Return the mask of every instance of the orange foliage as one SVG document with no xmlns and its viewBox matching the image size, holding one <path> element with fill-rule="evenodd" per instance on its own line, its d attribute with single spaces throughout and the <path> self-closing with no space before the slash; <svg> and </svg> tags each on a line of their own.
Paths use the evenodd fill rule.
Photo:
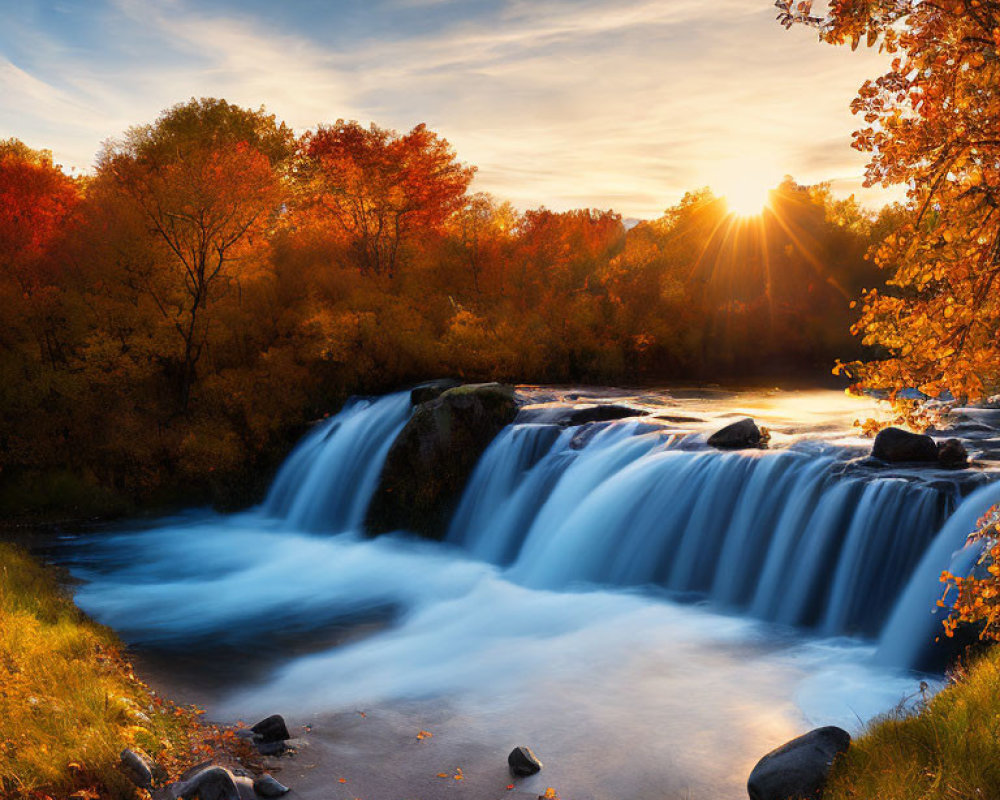
<svg viewBox="0 0 1000 800">
<path fill-rule="evenodd" d="M 1000 507 L 994 506 L 979 520 L 976 531 L 970 535 L 969 542 L 982 542 L 984 549 L 974 572 L 967 576 L 957 576 L 945 571 L 940 579 L 948 584 L 944 599 L 938 604 L 944 606 L 951 589 L 955 589 L 957 593 L 950 615 L 944 622 L 945 634 L 951 638 L 961 624 L 972 624 L 980 627 L 980 638 L 984 640 L 1000 641 Z"/>
<path fill-rule="evenodd" d="M 0 225 L 0 291 L 12 298 L 10 320 L 0 342 L 0 508 L 90 515 L 178 498 L 243 506 L 258 499 L 271 471 L 308 420 L 331 412 L 348 394 L 381 392 L 437 375 L 520 382 L 625 382 L 742 377 L 764 372 L 824 368 L 834 355 L 849 355 L 847 295 L 875 282 L 861 255 L 882 223 L 849 201 L 834 201 L 825 188 L 784 183 L 772 193 L 770 212 L 757 221 L 737 220 L 707 191 L 692 193 L 658 219 L 627 229 L 614 211 L 522 211 L 469 189 L 474 169 L 459 162 L 447 142 L 422 125 L 405 134 L 343 120 L 297 138 L 272 115 L 205 98 L 174 106 L 149 125 L 133 128 L 106 146 L 94 177 L 75 182 L 21 144 L 8 143 L 0 173 L 5 198 Z"/>
<path fill-rule="evenodd" d="M 1000 111 L 1000 3 L 995 0 L 946 0 L 940 3 L 902 3 L 895 0 L 845 0 L 834 5 L 827 19 L 812 18 L 808 6 L 780 0 L 781 19 L 786 26 L 801 20 L 820 27 L 821 38 L 833 43 L 868 44 L 894 56 L 889 72 L 863 85 L 851 108 L 864 119 L 865 126 L 855 133 L 855 148 L 871 154 L 865 184 L 906 185 L 910 219 L 883 240 L 873 257 L 890 274 L 888 290 L 872 289 L 863 296 L 861 317 L 853 329 L 866 343 L 880 348 L 881 358 L 849 364 L 846 370 L 858 380 L 857 388 L 883 391 L 894 401 L 901 390 L 915 387 L 927 396 L 974 400 L 1000 391 L 1000 211 L 1000 141 L 996 129 Z"/>
</svg>

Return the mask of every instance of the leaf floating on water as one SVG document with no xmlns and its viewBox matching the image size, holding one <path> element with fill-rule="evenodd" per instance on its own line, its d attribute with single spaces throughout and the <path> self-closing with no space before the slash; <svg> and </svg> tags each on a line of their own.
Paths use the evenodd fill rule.
<svg viewBox="0 0 1000 800">
<path fill-rule="evenodd" d="M 447 773 L 445 772 L 439 772 L 438 774 L 437 772 L 437 777 L 442 778 L 447 778 L 451 776 Z"/>
<path fill-rule="evenodd" d="M 433 735 L 431 732 L 424 730 L 420 730 L 418 733 L 416 738 L 421 741 L 425 739 L 433 737 Z"/>
</svg>

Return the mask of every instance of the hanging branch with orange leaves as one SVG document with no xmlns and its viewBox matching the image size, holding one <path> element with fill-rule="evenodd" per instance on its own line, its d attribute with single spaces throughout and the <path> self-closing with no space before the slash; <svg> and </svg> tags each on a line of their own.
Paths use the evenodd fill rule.
<svg viewBox="0 0 1000 800">
<path fill-rule="evenodd" d="M 996 0 L 940 0 L 931 3 L 908 0 L 843 0 L 833 3 L 826 18 L 813 16 L 811 4 L 778 0 L 779 22 L 789 28 L 797 23 L 817 27 L 822 41 L 856 47 L 862 42 L 893 56 L 890 71 L 862 86 L 851 108 L 866 124 L 854 134 L 854 148 L 871 155 L 864 185 L 905 186 L 910 219 L 872 252 L 877 264 L 892 274 L 885 291 L 868 290 L 862 297 L 860 318 L 852 330 L 880 354 L 875 360 L 838 365 L 855 380 L 855 390 L 880 390 L 895 402 L 903 389 L 916 388 L 928 396 L 974 401 L 1000 391 L 1000 122 L 1000 3 Z"/>
</svg>

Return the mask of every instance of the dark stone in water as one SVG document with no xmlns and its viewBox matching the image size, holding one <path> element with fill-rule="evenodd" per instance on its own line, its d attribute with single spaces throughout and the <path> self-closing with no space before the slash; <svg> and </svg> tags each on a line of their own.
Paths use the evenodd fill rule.
<svg viewBox="0 0 1000 800">
<path fill-rule="evenodd" d="M 256 796 L 254 790 L 253 783 L 249 778 L 235 775 L 229 770 L 219 766 L 212 766 L 198 772 L 188 779 L 171 785 L 169 789 L 172 796 L 184 800 L 245 800 L 255 800 Z"/>
<path fill-rule="evenodd" d="M 834 725 L 816 729 L 794 739 L 764 756 L 752 770 L 747 787 L 750 800 L 820 800 L 834 759 L 848 749 L 852 737 L 844 730 Z"/>
<path fill-rule="evenodd" d="M 565 416 L 558 420 L 558 424 L 565 426 L 575 426 L 593 422 L 601 422 L 612 421 L 627 418 L 649 416 L 647 411 L 618 404 L 598 404 L 569 410 Z"/>
<path fill-rule="evenodd" d="M 877 434 L 873 445 L 872 456 L 883 461 L 891 463 L 938 463 L 938 447 L 930 436 L 911 433 L 895 427 L 890 427 L 884 429 Z"/>
<path fill-rule="evenodd" d="M 285 722 L 282 716 L 275 714 L 260 721 L 251 727 L 251 731 L 259 736 L 262 743 L 282 742 L 291 738 Z"/>
<path fill-rule="evenodd" d="M 763 441 L 763 437 L 753 418 L 744 418 L 717 431 L 708 438 L 708 445 L 718 449 L 744 449 L 761 447 Z"/>
<path fill-rule="evenodd" d="M 457 501 L 481 455 L 500 431 L 516 417 L 517 406 L 513 387 L 494 384 L 462 385 L 448 390 L 438 397 L 416 407 L 409 421 L 391 446 L 366 518 L 366 529 L 372 536 L 398 530 L 407 530 L 432 539 L 440 538 L 445 532 L 448 515 Z"/>
<path fill-rule="evenodd" d="M 525 746 L 518 746 L 513 749 L 508 757 L 508 764 L 511 771 L 515 776 L 526 777 L 538 773 L 542 768 L 542 763 L 533 752 L 531 749 Z"/>
<path fill-rule="evenodd" d="M 452 379 L 437 379 L 420 384 L 412 389 L 410 394 L 411 404 L 416 406 L 437 398 L 446 391 L 461 385 L 459 381 Z"/>
<path fill-rule="evenodd" d="M 938 444 L 938 460 L 941 466 L 950 469 L 962 469 L 968 467 L 968 453 L 965 447 L 961 441 L 955 438 L 950 438 Z"/>
<path fill-rule="evenodd" d="M 276 741 L 274 742 L 256 742 L 255 745 L 257 750 L 261 755 L 270 756 L 280 756 L 288 749 L 284 741 Z"/>
<path fill-rule="evenodd" d="M 254 781 L 253 786 L 254 790 L 260 797 L 269 798 L 276 798 L 288 793 L 290 789 L 279 782 L 269 774 L 265 773 Z"/>
</svg>

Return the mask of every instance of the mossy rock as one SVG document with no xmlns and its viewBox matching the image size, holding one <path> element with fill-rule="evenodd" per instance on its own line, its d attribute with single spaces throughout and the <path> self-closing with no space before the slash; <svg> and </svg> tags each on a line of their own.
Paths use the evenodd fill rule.
<svg viewBox="0 0 1000 800">
<path fill-rule="evenodd" d="M 448 520 L 480 456 L 499 432 L 514 419 L 517 409 L 514 387 L 491 383 L 463 385 L 444 391 L 441 395 L 416 407 L 409 421 L 391 447 L 366 518 L 366 529 L 372 536 L 398 530 L 406 530 L 437 540 L 445 534 Z"/>
</svg>

